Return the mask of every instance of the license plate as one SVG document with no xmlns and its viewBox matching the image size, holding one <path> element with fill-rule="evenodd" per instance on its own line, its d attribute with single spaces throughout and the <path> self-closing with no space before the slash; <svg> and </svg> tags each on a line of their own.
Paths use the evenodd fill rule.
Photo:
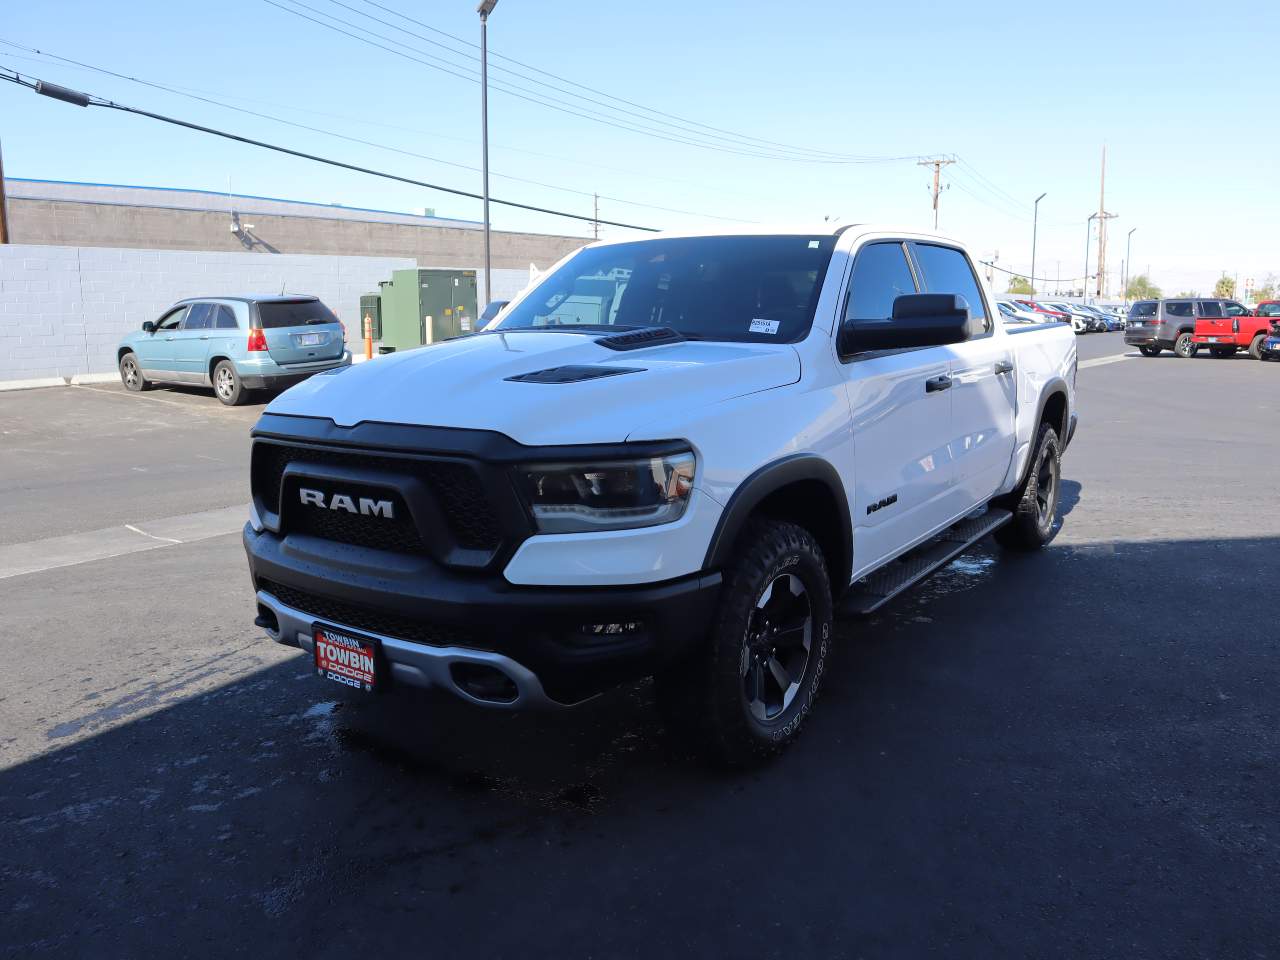
<svg viewBox="0 0 1280 960">
<path fill-rule="evenodd" d="M 1280 351 L 1280 338 L 1274 338 L 1266 340 L 1265 349 L 1268 351 Z"/>
<path fill-rule="evenodd" d="M 299 346 L 317 346 L 324 342 L 326 335 L 318 333 L 297 334 L 297 341 Z"/>
<path fill-rule="evenodd" d="M 372 692 L 377 688 L 377 641 L 327 626 L 316 624 L 313 629 L 314 657 L 317 675 L 355 689 Z"/>
</svg>

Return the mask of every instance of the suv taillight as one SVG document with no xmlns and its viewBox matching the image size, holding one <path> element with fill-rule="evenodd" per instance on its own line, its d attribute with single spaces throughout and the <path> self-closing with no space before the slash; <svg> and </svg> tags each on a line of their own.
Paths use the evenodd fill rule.
<svg viewBox="0 0 1280 960">
<path fill-rule="evenodd" d="M 1239 333 L 1240 329 L 1240 324 L 1238 318 L 1234 318 L 1232 322 L 1232 333 Z"/>
<path fill-rule="evenodd" d="M 259 352 L 268 350 L 264 329 L 262 328 L 250 328 L 247 346 L 247 350 L 251 352 Z"/>
</svg>

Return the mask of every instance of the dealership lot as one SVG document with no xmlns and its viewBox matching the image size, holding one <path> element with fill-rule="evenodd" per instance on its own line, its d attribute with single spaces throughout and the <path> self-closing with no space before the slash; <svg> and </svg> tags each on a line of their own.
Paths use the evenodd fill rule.
<svg viewBox="0 0 1280 960">
<path fill-rule="evenodd" d="M 473 710 L 441 696 L 369 701 L 318 681 L 300 653 L 270 644 L 252 624 L 251 593 L 235 517 L 247 498 L 248 431 L 261 407 L 222 408 L 208 391 L 168 389 L 132 396 L 113 385 L 0 394 L 0 601 L 6 669 L 0 695 L 0 945 L 11 955 L 275 954 L 337 956 L 427 942 L 438 955 L 921 955 L 926 949 L 971 956 L 1270 956 L 1279 942 L 1280 851 L 1274 773 L 1280 646 L 1266 594 L 1280 545 L 1280 510 L 1271 509 L 1280 449 L 1270 438 L 1280 413 L 1280 366 L 1252 361 L 1129 357 L 1118 333 L 1079 338 L 1081 427 L 1064 463 L 1064 530 L 1045 553 L 1018 559 L 985 545 L 870 621 L 844 624 L 821 704 L 797 748 L 767 768 L 732 776 L 700 769 L 660 734 L 647 685 L 620 690 L 573 712 L 514 716 Z"/>
</svg>

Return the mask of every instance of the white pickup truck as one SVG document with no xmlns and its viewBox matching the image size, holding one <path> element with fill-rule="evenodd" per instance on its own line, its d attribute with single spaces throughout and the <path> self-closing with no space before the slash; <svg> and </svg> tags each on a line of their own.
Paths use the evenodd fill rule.
<svg viewBox="0 0 1280 960">
<path fill-rule="evenodd" d="M 664 719 L 715 757 L 737 763 L 768 755 L 793 738 L 810 712 L 827 664 L 834 618 L 875 609 L 989 533 L 1013 550 L 1037 549 L 1054 536 L 1062 453 L 1075 429 L 1076 346 L 1069 325 L 1004 326 L 963 245 L 942 237 L 859 226 L 672 236 L 586 246 L 559 263 L 478 334 L 313 377 L 273 401 L 252 433 L 252 514 L 244 532 L 261 625 L 274 640 L 307 650 L 320 676 L 369 692 L 402 685 L 443 687 L 472 702 L 502 708 L 572 705 L 619 683 L 653 675 Z"/>
</svg>

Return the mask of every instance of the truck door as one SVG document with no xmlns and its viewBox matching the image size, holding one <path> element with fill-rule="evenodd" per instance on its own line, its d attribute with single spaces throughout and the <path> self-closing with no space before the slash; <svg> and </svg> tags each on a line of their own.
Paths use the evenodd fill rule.
<svg viewBox="0 0 1280 960">
<path fill-rule="evenodd" d="M 999 487 L 1007 473 L 1013 453 L 1016 386 L 1011 339 L 1002 330 L 996 331 L 993 319 L 969 259 L 962 250 L 940 244 L 913 242 L 910 246 L 925 292 L 959 294 L 969 303 L 971 318 L 968 340 L 952 346 L 952 434 L 949 440 L 957 487 L 962 496 L 960 511 L 986 503 Z"/>
<path fill-rule="evenodd" d="M 852 509 L 855 528 L 855 576 L 924 538 L 948 521 L 952 468 L 948 442 L 952 432 L 952 392 L 949 388 L 951 360 L 948 348 L 932 347 L 908 350 L 868 352 L 841 357 L 851 414 L 854 455 Z M 892 315 L 893 301 L 899 296 L 919 292 L 902 240 L 868 242 L 856 254 L 842 319 L 886 319 Z"/>
</svg>

